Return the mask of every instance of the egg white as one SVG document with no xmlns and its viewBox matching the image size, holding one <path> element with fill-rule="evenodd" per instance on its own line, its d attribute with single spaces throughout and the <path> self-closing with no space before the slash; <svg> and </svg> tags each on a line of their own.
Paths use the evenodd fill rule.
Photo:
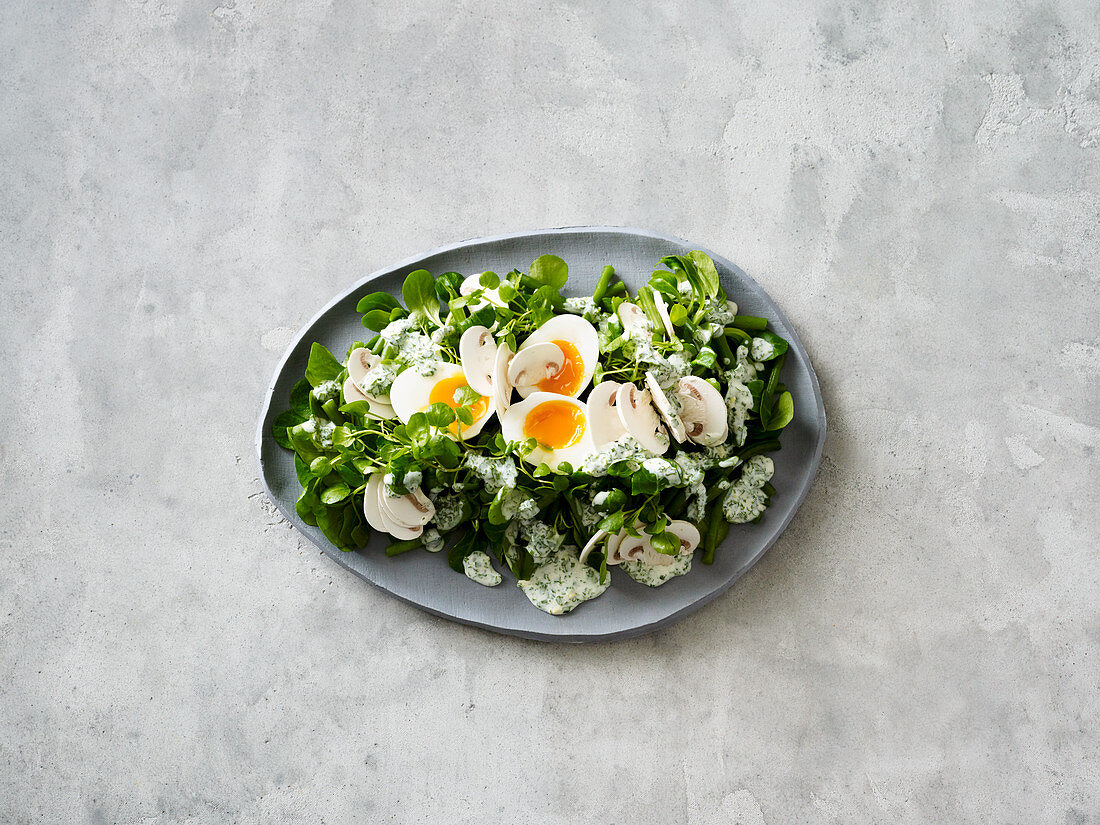
<svg viewBox="0 0 1100 825">
<path fill-rule="evenodd" d="M 414 413 L 424 411 L 430 406 L 430 400 L 433 389 L 440 382 L 460 376 L 465 380 L 464 370 L 460 365 L 439 362 L 435 366 L 435 370 L 431 376 L 421 375 L 417 368 L 411 367 L 406 369 L 396 377 L 390 390 L 391 403 L 396 416 L 406 424 Z M 479 433 L 494 413 L 494 405 L 490 397 L 485 413 L 475 419 L 471 425 L 462 427 L 462 438 L 472 438 Z"/>
<path fill-rule="evenodd" d="M 503 437 L 508 441 L 525 441 L 528 437 L 524 432 L 524 425 L 527 415 L 541 404 L 550 401 L 564 401 L 580 410 L 584 418 L 585 428 L 583 435 L 576 443 L 569 446 L 555 449 L 545 449 L 539 445 L 524 459 L 529 463 L 535 465 L 545 463 L 554 469 L 563 462 L 567 462 L 576 470 L 580 468 L 586 458 L 594 453 L 595 449 L 591 436 L 587 406 L 582 402 L 572 397 L 553 393 L 541 392 L 534 392 L 524 400 L 509 407 L 503 414 L 501 423 Z"/>
<path fill-rule="evenodd" d="M 532 333 L 517 349 L 521 351 L 534 344 L 543 342 L 566 341 L 574 345 L 583 364 L 582 379 L 577 390 L 571 396 L 579 397 L 590 383 L 598 361 L 599 352 L 598 333 L 592 324 L 579 316 L 571 315 L 560 315 L 552 318 Z M 536 387 L 516 388 L 522 397 L 527 397 L 540 390 Z"/>
</svg>

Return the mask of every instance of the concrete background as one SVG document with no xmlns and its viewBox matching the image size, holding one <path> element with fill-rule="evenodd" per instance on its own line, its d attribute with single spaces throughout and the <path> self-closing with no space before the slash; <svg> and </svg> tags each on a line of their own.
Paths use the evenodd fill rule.
<svg viewBox="0 0 1100 825">
<path fill-rule="evenodd" d="M 487 823 L 1100 822 L 1100 483 L 1100 299 L 1100 9 L 1094 1 L 997 3 L 707 3 L 331 3 L 9 2 L 0 7 L 0 367 L 3 380 L 0 457 L 0 821 L 5 823 L 442 822 Z M 440 243 L 509 230 L 589 223 L 640 225 L 695 240 L 737 261 L 783 305 L 811 351 L 823 385 L 832 426 L 818 483 L 785 537 L 726 597 L 670 630 L 613 646 L 569 648 L 503 638 L 436 619 L 387 598 L 337 568 L 275 517 L 259 491 L 251 437 L 262 392 L 286 341 L 331 295 L 365 272 Z"/>
</svg>

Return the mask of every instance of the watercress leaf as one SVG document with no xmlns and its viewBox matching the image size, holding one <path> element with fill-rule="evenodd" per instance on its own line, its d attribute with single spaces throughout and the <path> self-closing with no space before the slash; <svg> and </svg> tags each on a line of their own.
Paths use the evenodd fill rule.
<svg viewBox="0 0 1100 825">
<path fill-rule="evenodd" d="M 402 297 L 406 306 L 410 313 L 419 311 L 429 315 L 433 313 L 438 314 L 438 303 L 435 293 L 435 281 L 429 272 L 424 269 L 417 269 L 407 275 L 402 287 Z"/>
<path fill-rule="evenodd" d="M 447 427 L 456 420 L 455 410 L 444 402 L 435 402 L 429 408 L 426 413 L 428 423 L 432 426 L 439 428 Z"/>
<path fill-rule="evenodd" d="M 553 255 L 541 255 L 533 261 L 529 270 L 529 276 L 538 283 L 548 285 L 559 291 L 566 283 L 568 276 L 568 266 L 560 257 Z"/>
<path fill-rule="evenodd" d="M 662 532 L 651 536 L 650 543 L 654 550 L 661 554 L 673 556 L 679 554 L 681 546 L 680 538 L 671 532 Z"/>
<path fill-rule="evenodd" d="M 384 310 L 387 314 L 392 310 L 400 306 L 396 298 L 388 293 L 384 292 L 375 292 L 367 295 L 360 299 L 356 309 L 361 315 L 374 310 Z"/>
<path fill-rule="evenodd" d="M 345 499 L 350 495 L 351 491 L 348 485 L 342 480 L 325 489 L 321 494 L 320 498 L 323 503 L 327 505 L 337 504 Z"/>
<path fill-rule="evenodd" d="M 469 406 L 479 401 L 483 397 L 478 393 L 467 385 L 463 385 L 456 390 L 454 394 L 454 401 L 461 406 Z"/>
<path fill-rule="evenodd" d="M 490 305 L 486 305 L 473 312 L 470 317 L 469 326 L 477 325 L 491 327 L 496 320 L 496 309 Z"/>
<path fill-rule="evenodd" d="M 451 298 L 458 296 L 463 278 L 461 274 L 453 271 L 449 271 L 441 274 L 436 280 L 435 287 L 436 294 L 440 301 L 446 302 Z"/>
<path fill-rule="evenodd" d="M 501 299 L 505 302 L 510 302 L 516 297 L 517 293 L 515 287 L 508 283 L 502 283 L 498 288 L 498 293 Z"/>
<path fill-rule="evenodd" d="M 699 250 L 694 250 L 685 257 L 692 263 L 701 283 L 704 287 L 706 296 L 712 298 L 718 295 L 720 288 L 719 276 L 713 261 L 707 254 Z"/>
<path fill-rule="evenodd" d="M 319 456 L 310 463 L 309 470 L 312 475 L 321 478 L 325 477 L 332 469 L 331 460 L 327 457 L 323 456 Z"/>
<path fill-rule="evenodd" d="M 353 528 L 351 533 L 352 545 L 356 547 L 362 548 L 369 542 L 371 534 L 370 528 L 361 523 Z"/>
<path fill-rule="evenodd" d="M 688 319 L 688 313 L 686 308 L 682 304 L 676 303 L 671 306 L 669 312 L 670 320 L 674 326 L 679 327 L 683 326 Z"/>
<path fill-rule="evenodd" d="M 287 432 L 289 427 L 295 426 L 305 420 L 308 416 L 300 412 L 292 410 L 287 410 L 277 415 L 272 424 L 272 434 L 276 442 L 282 447 L 286 449 L 293 449 Z"/>
<path fill-rule="evenodd" d="M 487 289 L 496 289 L 500 284 L 500 278 L 495 272 L 489 271 L 485 271 L 480 274 L 479 279 L 480 286 Z"/>
<path fill-rule="evenodd" d="M 788 342 L 777 334 L 768 330 L 764 330 L 756 334 L 756 337 L 763 339 L 772 345 L 773 351 L 772 359 L 785 353 L 788 349 Z"/>
<path fill-rule="evenodd" d="M 784 392 L 776 399 L 772 409 L 771 416 L 765 428 L 770 431 L 780 430 L 789 424 L 793 420 L 794 410 L 793 398 L 790 392 Z"/>
<path fill-rule="evenodd" d="M 364 416 L 368 414 L 370 410 L 370 403 L 367 401 L 353 401 L 342 405 L 338 408 L 341 412 Z"/>
<path fill-rule="evenodd" d="M 552 474 L 552 471 L 549 465 L 545 463 L 540 463 L 534 471 L 532 475 L 536 478 L 540 478 Z"/>
<path fill-rule="evenodd" d="M 335 380 L 344 369 L 343 365 L 337 360 L 327 348 L 316 342 L 312 344 L 305 374 L 307 381 L 315 388 L 326 381 Z"/>
<path fill-rule="evenodd" d="M 408 438 L 415 442 L 425 441 L 429 434 L 429 423 L 425 412 L 416 412 L 411 415 L 408 422 L 405 425 L 405 431 Z"/>
<path fill-rule="evenodd" d="M 302 413 L 303 419 L 309 415 L 309 402 L 312 387 L 304 377 L 296 383 L 291 392 L 289 400 L 290 406 L 290 411 Z"/>
<path fill-rule="evenodd" d="M 463 406 L 455 409 L 456 416 L 459 422 L 464 425 L 469 426 L 473 424 L 473 414 L 469 407 Z"/>
<path fill-rule="evenodd" d="M 598 525 L 598 529 L 603 530 L 613 535 L 617 534 L 623 530 L 626 514 L 622 511 L 618 511 L 603 518 Z"/>
<path fill-rule="evenodd" d="M 432 439 L 432 455 L 445 469 L 452 469 L 457 468 L 461 460 L 461 451 L 457 443 L 452 439 L 446 436 L 440 435 Z"/>
<path fill-rule="evenodd" d="M 334 468 L 338 475 L 351 487 L 356 487 L 361 486 L 364 482 L 364 478 L 363 473 L 359 472 L 352 466 L 345 464 L 339 464 Z"/>
<path fill-rule="evenodd" d="M 764 387 L 764 381 L 760 379 L 755 379 L 744 384 L 751 394 L 753 401 L 753 410 L 759 412 L 761 395 Z"/>
<path fill-rule="evenodd" d="M 299 484 L 304 487 L 312 476 L 309 469 L 309 463 L 303 460 L 301 456 L 295 454 L 294 459 L 294 463 L 296 475 Z"/>
<path fill-rule="evenodd" d="M 634 495 L 651 495 L 658 492 L 660 488 L 660 480 L 653 474 L 643 468 L 631 475 L 631 493 Z"/>
<path fill-rule="evenodd" d="M 570 462 L 562 461 L 556 468 L 556 473 L 566 476 L 571 476 L 574 471 Z"/>
<path fill-rule="evenodd" d="M 382 330 L 389 324 L 391 319 L 390 312 L 380 309 L 369 311 L 363 315 L 362 323 L 365 328 L 378 332 Z"/>
</svg>

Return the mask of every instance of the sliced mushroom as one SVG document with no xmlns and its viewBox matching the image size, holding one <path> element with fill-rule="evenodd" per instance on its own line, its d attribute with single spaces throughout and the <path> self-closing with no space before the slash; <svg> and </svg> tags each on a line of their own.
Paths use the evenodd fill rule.
<svg viewBox="0 0 1100 825">
<path fill-rule="evenodd" d="M 394 497 L 386 494 L 384 483 L 379 492 L 380 509 L 384 517 L 401 526 L 412 529 L 426 525 L 435 516 L 435 506 L 419 488 L 406 495 Z"/>
<path fill-rule="evenodd" d="M 387 394 L 377 395 L 366 392 L 363 388 L 367 375 L 372 368 L 381 363 L 382 358 L 366 348 L 361 347 L 352 351 L 349 355 L 347 365 L 349 377 L 365 400 L 378 401 L 388 405 L 390 400 Z"/>
<path fill-rule="evenodd" d="M 617 393 L 622 384 L 612 381 L 604 381 L 592 389 L 587 402 L 589 428 L 594 445 L 597 449 L 616 440 L 626 432 L 617 409 Z"/>
<path fill-rule="evenodd" d="M 565 363 L 565 355 L 561 348 L 552 342 L 542 342 L 521 348 L 511 360 L 507 373 L 508 380 L 515 387 L 532 387 L 560 372 Z"/>
<path fill-rule="evenodd" d="M 651 328 L 648 318 L 643 310 L 635 304 L 628 302 L 623 302 L 618 306 L 617 313 L 625 331 L 630 338 L 636 338 L 640 336 L 648 338 L 651 333 Z"/>
<path fill-rule="evenodd" d="M 368 397 L 364 394 L 349 374 L 343 384 L 343 392 L 345 403 L 350 403 L 358 401 L 369 401 Z"/>
<path fill-rule="evenodd" d="M 492 392 L 492 375 L 496 357 L 497 345 L 490 330 L 484 326 L 474 325 L 463 332 L 459 342 L 459 356 L 468 385 L 481 395 L 486 396 Z"/>
<path fill-rule="evenodd" d="M 650 393 L 644 390 L 640 390 L 633 384 L 625 384 L 617 390 L 616 403 L 621 421 L 626 432 L 634 438 L 646 449 L 655 455 L 662 455 L 667 451 L 670 441 L 656 411 L 652 405 Z"/>
<path fill-rule="evenodd" d="M 621 564 L 622 560 L 618 555 L 618 549 L 625 535 L 625 531 L 615 534 L 609 536 L 605 552 L 608 566 Z"/>
<path fill-rule="evenodd" d="M 738 305 L 731 300 L 727 300 L 726 302 L 728 310 L 732 314 L 736 316 L 738 309 Z"/>
<path fill-rule="evenodd" d="M 725 442 L 728 435 L 727 409 L 720 393 L 708 382 L 697 376 L 690 376 L 679 379 L 674 390 L 682 405 L 681 418 L 685 427 L 687 437 L 692 441 L 703 446 L 717 446 Z"/>
<path fill-rule="evenodd" d="M 371 528 L 380 532 L 389 532 L 381 517 L 379 495 L 379 488 L 384 475 L 376 472 L 369 477 L 364 494 L 364 515 Z"/>
<path fill-rule="evenodd" d="M 580 564 L 585 564 L 590 553 L 599 543 L 604 538 L 608 536 L 607 531 L 602 530 L 598 530 L 585 545 L 580 554 L 579 559 Z"/>
<path fill-rule="evenodd" d="M 369 415 L 374 418 L 380 419 L 391 420 L 397 419 L 397 415 L 392 405 L 376 399 L 369 397 L 367 399 L 369 406 Z"/>
<path fill-rule="evenodd" d="M 698 546 L 701 540 L 701 536 L 697 527 L 693 524 L 687 521 L 681 520 L 674 520 L 666 527 L 666 531 L 679 537 L 681 542 L 680 555 L 691 555 Z"/>
<path fill-rule="evenodd" d="M 475 305 L 470 308 L 474 311 L 486 305 L 494 305 L 500 307 L 506 307 L 506 302 L 499 296 L 499 289 L 495 288 L 490 289 L 481 287 L 480 278 L 483 273 L 476 273 L 465 278 L 460 286 L 459 291 L 460 295 L 467 296 L 471 295 L 476 291 L 480 289 L 484 289 L 483 298 Z"/>
<path fill-rule="evenodd" d="M 508 343 L 502 341 L 497 348 L 492 377 L 493 392 L 492 396 L 494 408 L 499 420 L 503 420 L 503 415 L 510 405 L 513 386 L 508 378 L 509 366 L 514 354 Z"/>
<path fill-rule="evenodd" d="M 686 437 L 685 427 L 680 417 L 673 407 L 672 403 L 660 386 L 655 376 L 651 371 L 646 371 L 645 376 L 646 384 L 651 394 L 654 405 L 671 434 L 678 443 L 682 443 Z"/>
<path fill-rule="evenodd" d="M 616 559 L 615 563 L 644 560 L 647 555 L 654 553 L 648 537 L 643 531 L 638 537 L 627 534 L 623 535 L 615 550 L 614 555 Z"/>
<path fill-rule="evenodd" d="M 661 292 L 657 290 L 653 290 L 653 297 L 657 312 L 667 333 L 671 338 L 675 338 L 675 334 L 665 299 Z"/>
</svg>

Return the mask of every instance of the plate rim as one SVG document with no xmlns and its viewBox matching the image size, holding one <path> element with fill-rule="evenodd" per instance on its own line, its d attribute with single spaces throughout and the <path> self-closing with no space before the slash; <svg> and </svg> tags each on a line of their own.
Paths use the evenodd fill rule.
<svg viewBox="0 0 1100 825">
<path fill-rule="evenodd" d="M 726 592 L 757 563 L 786 530 L 802 506 L 818 475 L 827 433 L 827 416 L 816 370 L 796 330 L 781 307 L 755 279 L 735 263 L 705 247 L 675 236 L 636 227 L 608 225 L 569 225 L 474 237 L 438 246 L 379 268 L 358 279 L 336 295 L 303 324 L 285 349 L 272 374 L 265 392 L 254 437 L 255 457 L 264 494 L 291 526 L 341 567 L 390 597 L 450 621 L 496 633 L 540 641 L 578 644 L 617 641 L 648 634 L 675 623 L 702 608 Z M 456 616 L 413 600 L 390 590 L 344 560 L 346 553 L 327 542 L 320 543 L 299 528 L 296 513 L 285 508 L 268 483 L 263 454 L 266 421 L 272 406 L 275 387 L 293 353 L 315 324 L 337 304 L 370 282 L 429 258 L 473 245 L 498 243 L 523 238 L 563 235 L 569 233 L 632 235 L 703 251 L 714 260 L 754 284 L 771 302 L 791 337 L 790 343 L 800 355 L 807 371 L 813 393 L 818 431 L 806 483 L 774 534 L 724 582 L 703 596 L 673 612 L 645 624 L 605 633 L 556 634 L 499 625 Z"/>
</svg>

